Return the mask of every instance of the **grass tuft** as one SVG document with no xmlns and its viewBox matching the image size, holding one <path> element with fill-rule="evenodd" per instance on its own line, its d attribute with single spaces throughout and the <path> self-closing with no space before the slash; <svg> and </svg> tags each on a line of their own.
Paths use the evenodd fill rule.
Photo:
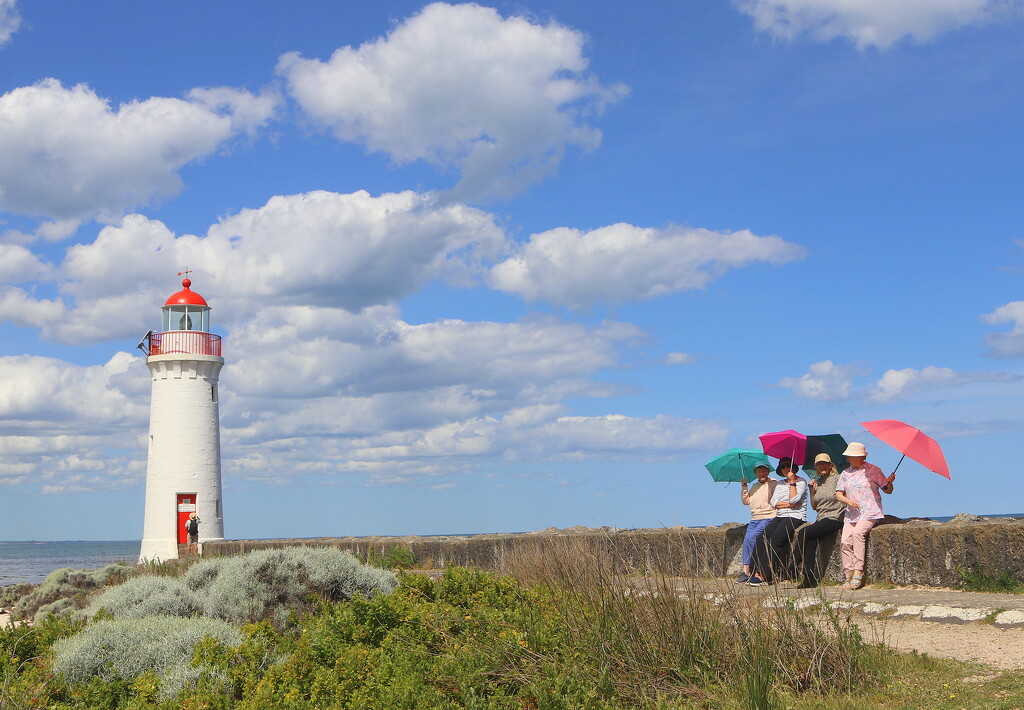
<svg viewBox="0 0 1024 710">
<path fill-rule="evenodd" d="M 979 568 L 975 567 L 970 569 L 959 568 L 958 573 L 962 581 L 961 587 L 966 591 L 997 593 L 1024 594 L 1024 583 L 1016 573 L 1007 569 L 995 575 L 990 575 Z"/>
</svg>

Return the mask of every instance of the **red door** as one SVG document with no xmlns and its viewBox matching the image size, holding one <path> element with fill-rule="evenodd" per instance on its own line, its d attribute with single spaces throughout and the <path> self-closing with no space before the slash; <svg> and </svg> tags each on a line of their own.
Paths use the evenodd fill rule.
<svg viewBox="0 0 1024 710">
<path fill-rule="evenodd" d="M 179 493 L 177 496 L 177 538 L 178 544 L 187 544 L 187 533 L 185 527 L 185 523 L 189 518 L 190 514 L 196 511 L 196 494 L 192 493 Z"/>
</svg>

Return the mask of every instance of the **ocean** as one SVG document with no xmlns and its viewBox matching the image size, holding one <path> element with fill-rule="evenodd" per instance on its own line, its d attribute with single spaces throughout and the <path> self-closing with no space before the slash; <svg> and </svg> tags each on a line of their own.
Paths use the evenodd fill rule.
<svg viewBox="0 0 1024 710">
<path fill-rule="evenodd" d="M 49 573 L 57 569 L 68 567 L 76 569 L 96 569 L 118 561 L 126 561 L 133 564 L 137 561 L 140 550 L 141 541 L 74 541 L 44 542 L 24 541 L 6 542 L 0 541 L 0 587 L 25 582 L 40 584 Z"/>
</svg>

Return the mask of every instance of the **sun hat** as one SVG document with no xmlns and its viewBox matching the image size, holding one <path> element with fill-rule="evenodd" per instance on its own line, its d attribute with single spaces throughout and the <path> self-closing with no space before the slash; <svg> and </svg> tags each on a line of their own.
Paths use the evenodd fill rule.
<svg viewBox="0 0 1024 710">
<path fill-rule="evenodd" d="M 769 470 L 770 472 L 771 468 L 770 465 L 766 462 L 759 462 L 754 467 L 755 471 L 759 468 L 765 468 Z"/>
<path fill-rule="evenodd" d="M 848 457 L 852 456 L 857 457 L 867 457 L 867 452 L 866 447 L 861 442 L 850 442 L 847 448 L 843 453 L 843 455 Z"/>
<path fill-rule="evenodd" d="M 191 519 L 195 519 L 197 516 L 195 512 L 192 512 L 189 517 Z"/>
<path fill-rule="evenodd" d="M 814 462 L 816 464 L 821 462 L 825 462 L 830 464 L 833 463 L 828 453 L 820 453 L 815 457 Z"/>
<path fill-rule="evenodd" d="M 776 473 L 781 476 L 781 472 L 784 465 L 789 465 L 792 469 L 792 458 L 788 457 L 781 457 L 778 465 L 776 469 Z"/>
</svg>

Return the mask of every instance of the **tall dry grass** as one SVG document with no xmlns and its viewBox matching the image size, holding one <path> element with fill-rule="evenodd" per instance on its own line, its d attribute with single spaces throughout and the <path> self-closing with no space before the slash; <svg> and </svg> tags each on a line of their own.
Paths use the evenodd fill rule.
<svg viewBox="0 0 1024 710">
<path fill-rule="evenodd" d="M 764 595 L 741 595 L 733 583 L 707 578 L 674 578 L 657 569 L 628 570 L 623 557 L 613 544 L 596 545 L 569 535 L 508 553 L 499 572 L 516 578 L 521 584 L 548 589 L 558 608 L 565 631 L 591 652 L 596 665 L 607 673 L 623 697 L 646 699 L 683 694 L 694 698 L 719 692 L 743 698 L 745 707 L 763 709 L 776 707 L 779 693 L 823 693 L 856 691 L 873 672 L 875 650 L 865 645 L 849 617 L 824 605 L 802 611 L 783 601 L 771 608 L 761 605 Z"/>
</svg>

